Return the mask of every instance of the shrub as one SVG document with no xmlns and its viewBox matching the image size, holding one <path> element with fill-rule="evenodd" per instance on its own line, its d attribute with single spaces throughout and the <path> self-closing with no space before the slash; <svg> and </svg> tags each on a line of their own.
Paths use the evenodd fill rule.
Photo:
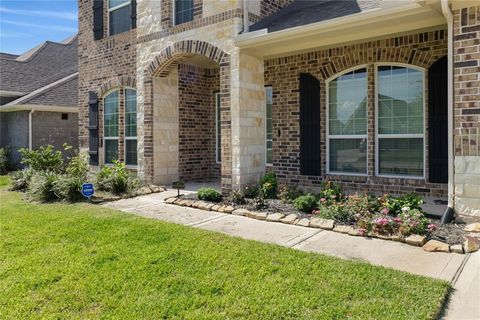
<svg viewBox="0 0 480 320">
<path fill-rule="evenodd" d="M 222 200 L 222 194 L 216 190 L 212 188 L 208 187 L 204 187 L 206 188 L 201 188 L 197 191 L 197 195 L 200 200 L 215 202 L 218 202 Z"/>
<path fill-rule="evenodd" d="M 31 150 L 24 148 L 18 149 L 22 157 L 21 163 L 24 165 L 29 167 L 35 171 L 49 171 L 59 173 L 63 170 L 63 156 L 62 151 L 58 150 L 54 150 L 52 144 L 47 146 L 42 146 L 37 150 Z M 64 149 L 65 151 L 71 148 L 68 146 L 64 145 Z"/>
<path fill-rule="evenodd" d="M 29 198 L 32 200 L 47 202 L 59 199 L 58 198 L 55 186 L 58 180 L 59 176 L 56 172 L 50 171 L 39 171 L 34 173 L 31 179 L 27 193 Z"/>
<path fill-rule="evenodd" d="M 256 198 L 259 195 L 260 191 L 257 185 L 250 185 L 250 186 L 246 186 L 243 191 L 245 198 L 252 199 Z"/>
<path fill-rule="evenodd" d="M 129 193 L 133 191 L 139 187 L 139 183 L 138 179 L 134 178 L 127 169 L 126 165 L 122 162 L 115 160 L 113 167 L 104 166 L 101 170 L 96 176 L 96 185 L 98 190 L 110 192 L 117 194 L 125 193 Z"/>
<path fill-rule="evenodd" d="M 415 233 L 418 234 L 424 234 L 431 228 L 428 228 L 429 224 L 428 220 L 421 211 L 415 208 L 413 209 L 406 207 L 404 207 L 399 215 L 395 219 L 399 225 L 399 233 L 403 235 L 407 235 Z"/>
<path fill-rule="evenodd" d="M 259 183 L 262 191 L 266 199 L 267 198 L 272 199 L 277 197 L 277 192 L 278 182 L 275 173 L 271 172 L 267 173 L 261 178 Z"/>
<path fill-rule="evenodd" d="M 319 194 L 318 196 L 319 200 L 322 205 L 329 205 L 337 202 L 342 201 L 343 197 L 341 186 L 335 183 L 328 181 L 326 181 L 322 183 L 322 190 Z"/>
<path fill-rule="evenodd" d="M 10 153 L 8 148 L 0 148 L 0 174 L 6 174 L 10 171 L 12 167 L 9 156 Z"/>
<path fill-rule="evenodd" d="M 286 186 L 282 186 L 279 191 L 278 197 L 283 201 L 281 202 L 287 203 L 291 203 L 297 198 L 303 195 L 304 194 L 302 190 L 294 186 L 292 187 Z"/>
<path fill-rule="evenodd" d="M 34 172 L 33 170 L 29 168 L 25 168 L 25 169 L 17 171 L 12 172 L 11 175 L 10 190 L 15 191 L 25 191 L 27 190 L 32 176 Z"/>
<path fill-rule="evenodd" d="M 293 202 L 293 205 L 295 209 L 301 211 L 305 213 L 312 213 L 318 206 L 318 204 L 316 196 L 310 193 L 305 195 L 297 197 Z"/>
<path fill-rule="evenodd" d="M 351 224 L 354 220 L 354 214 L 350 211 L 345 209 L 344 203 L 334 203 L 330 205 L 321 205 L 314 213 L 320 217 L 326 219 L 332 219 L 338 222 L 345 224 Z"/>
<path fill-rule="evenodd" d="M 232 203 L 241 205 L 246 203 L 245 197 L 240 191 L 236 190 L 232 190 L 229 194 L 227 198 L 227 201 Z"/>
<path fill-rule="evenodd" d="M 254 199 L 254 207 L 259 210 L 264 208 L 267 206 L 265 202 L 265 198 L 263 193 L 261 190 L 256 197 Z"/>
<path fill-rule="evenodd" d="M 61 198 L 70 201 L 77 201 L 84 198 L 81 193 L 82 184 L 86 182 L 89 168 L 88 163 L 88 154 L 78 154 L 72 158 L 66 170 L 66 174 L 59 177 L 55 185 L 56 194 Z"/>
</svg>

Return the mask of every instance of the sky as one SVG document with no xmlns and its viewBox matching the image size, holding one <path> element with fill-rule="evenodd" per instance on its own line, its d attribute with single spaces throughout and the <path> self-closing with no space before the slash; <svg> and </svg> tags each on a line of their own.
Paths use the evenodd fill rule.
<svg viewBox="0 0 480 320">
<path fill-rule="evenodd" d="M 77 15 L 78 9 L 77 0 L 0 0 L 0 52 L 20 54 L 42 43 L 47 40 L 58 42 L 63 40 L 73 35 L 77 32 Z"/>
</svg>

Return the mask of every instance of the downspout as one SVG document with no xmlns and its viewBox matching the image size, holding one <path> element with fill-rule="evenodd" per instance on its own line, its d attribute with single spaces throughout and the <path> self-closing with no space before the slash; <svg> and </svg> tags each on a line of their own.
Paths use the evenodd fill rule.
<svg viewBox="0 0 480 320">
<path fill-rule="evenodd" d="M 243 33 L 245 33 L 249 32 L 249 25 L 248 8 L 248 0 L 243 0 Z"/>
<path fill-rule="evenodd" d="M 32 131 L 33 125 L 33 114 L 35 111 L 35 109 L 33 107 L 29 113 L 29 124 L 28 122 L 29 128 L 29 150 L 32 150 L 33 148 L 33 137 Z"/>
<path fill-rule="evenodd" d="M 448 30 L 448 52 L 447 56 L 448 62 L 447 98 L 448 102 L 447 104 L 448 112 L 447 110 L 448 122 L 448 206 L 441 218 L 441 223 L 447 223 L 453 220 L 455 214 L 454 210 L 455 206 L 454 191 L 454 161 L 453 134 L 453 15 L 449 6 L 448 0 L 441 0 L 442 12 L 447 22 Z"/>
</svg>

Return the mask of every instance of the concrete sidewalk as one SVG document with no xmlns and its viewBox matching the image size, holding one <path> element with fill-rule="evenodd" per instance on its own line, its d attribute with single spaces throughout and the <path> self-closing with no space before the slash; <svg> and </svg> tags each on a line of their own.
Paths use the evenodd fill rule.
<svg viewBox="0 0 480 320">
<path fill-rule="evenodd" d="M 449 281 L 454 285 L 454 291 L 450 299 L 444 318 L 453 320 L 462 319 L 480 319 L 480 254 L 463 255 L 451 253 L 432 253 L 426 252 L 422 249 L 397 242 L 351 236 L 324 230 L 256 220 L 250 218 L 214 212 L 208 212 L 196 209 L 165 204 L 164 199 L 176 195 L 176 191 L 170 190 L 165 192 L 107 203 L 104 206 L 142 216 L 218 232 L 243 238 L 276 244 L 301 250 L 335 256 L 342 258 L 359 260 L 412 273 Z"/>
</svg>

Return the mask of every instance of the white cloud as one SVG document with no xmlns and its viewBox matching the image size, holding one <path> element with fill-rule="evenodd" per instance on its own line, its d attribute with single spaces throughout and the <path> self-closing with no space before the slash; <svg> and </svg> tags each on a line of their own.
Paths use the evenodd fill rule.
<svg viewBox="0 0 480 320">
<path fill-rule="evenodd" d="M 73 21 L 78 20 L 77 13 L 68 11 L 58 11 L 34 10 L 30 10 L 12 9 L 0 7 L 0 13 L 7 13 L 16 15 L 20 15 L 36 17 L 47 17 L 63 19 Z"/>
<path fill-rule="evenodd" d="M 0 32 L 0 38 L 16 38 L 23 37 L 21 38 L 28 37 L 33 37 L 33 35 L 27 33 L 19 32 L 7 31 L 4 31 Z"/>
<path fill-rule="evenodd" d="M 10 20 L 2 19 L 3 23 L 21 27 L 37 28 L 42 29 L 56 31 L 73 32 L 71 33 L 78 32 L 76 28 L 72 27 L 57 25 L 36 24 L 32 23 L 14 21 Z"/>
</svg>

